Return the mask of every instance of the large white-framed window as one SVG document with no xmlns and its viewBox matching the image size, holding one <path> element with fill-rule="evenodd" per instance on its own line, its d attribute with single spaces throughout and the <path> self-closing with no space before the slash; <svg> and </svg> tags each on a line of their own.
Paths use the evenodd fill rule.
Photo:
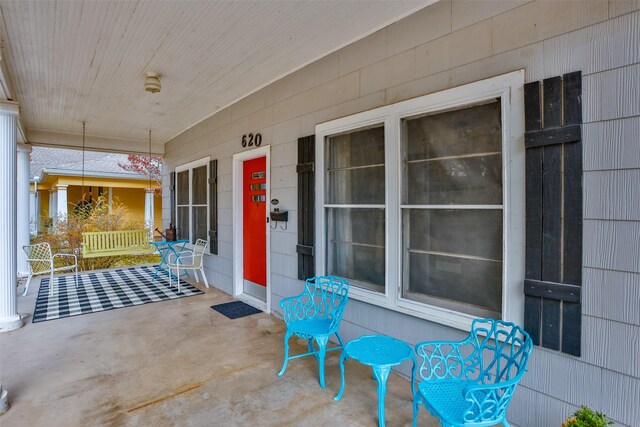
<svg viewBox="0 0 640 427">
<path fill-rule="evenodd" d="M 208 188 L 209 166 L 210 158 L 208 157 L 176 167 L 176 219 L 177 227 L 180 231 L 180 238 L 188 240 L 192 244 L 198 239 L 208 240 L 209 220 L 209 193 Z"/>
<path fill-rule="evenodd" d="M 522 289 L 524 274 L 524 118 L 523 95 L 524 74 L 521 70 L 335 120 L 316 126 L 316 206 L 320 207 L 316 221 L 316 271 L 320 274 L 334 274 L 347 278 L 352 283 L 351 296 L 356 299 L 466 330 L 476 316 L 500 318 L 523 324 L 524 299 Z"/>
</svg>

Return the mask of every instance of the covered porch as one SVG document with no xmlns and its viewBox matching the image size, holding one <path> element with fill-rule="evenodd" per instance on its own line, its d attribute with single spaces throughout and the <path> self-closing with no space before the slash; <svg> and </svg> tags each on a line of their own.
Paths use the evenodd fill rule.
<svg viewBox="0 0 640 427">
<path fill-rule="evenodd" d="M 339 352 L 328 353 L 326 371 L 327 388 L 321 389 L 318 383 L 317 363 L 313 357 L 294 360 L 283 377 L 276 376 L 282 362 L 282 340 L 285 330 L 283 321 L 264 312 L 232 321 L 209 307 L 233 299 L 217 289 L 196 285 L 205 293 L 197 296 L 49 321 L 24 328 L 20 334 L 0 334 L 0 364 L 3 368 L 3 380 L 12 385 L 12 409 L 1 418 L 5 426 L 32 425 L 118 425 L 335 425 L 368 426 L 377 424 L 377 390 L 369 369 L 356 362 L 347 362 L 346 390 L 341 402 L 333 401 L 340 385 L 338 361 Z M 389 426 L 411 425 L 411 394 L 409 380 L 394 373 L 389 378 L 386 399 L 386 421 Z M 30 317 L 24 320 L 30 323 L 39 282 L 37 281 L 27 297 L 20 298 L 18 310 Z M 291 352 L 306 352 L 306 341 L 292 339 Z M 420 425 L 436 426 L 437 422 L 421 410 Z"/>
</svg>

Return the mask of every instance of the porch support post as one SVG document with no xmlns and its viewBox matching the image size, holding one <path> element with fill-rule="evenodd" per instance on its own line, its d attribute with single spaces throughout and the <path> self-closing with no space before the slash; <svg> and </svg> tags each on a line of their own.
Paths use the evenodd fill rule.
<svg viewBox="0 0 640 427">
<path fill-rule="evenodd" d="M 38 221 L 37 217 L 38 209 L 38 204 L 37 191 L 30 191 L 29 196 L 29 217 L 30 227 L 29 225 L 31 235 L 37 235 L 37 229 Z"/>
<path fill-rule="evenodd" d="M 17 144 L 17 173 L 16 177 L 17 181 L 16 189 L 17 193 L 17 220 L 16 224 L 17 236 L 17 273 L 20 277 L 28 275 L 28 267 L 25 254 L 22 247 L 29 244 L 30 240 L 30 188 L 29 190 L 30 161 L 29 157 L 31 150 L 31 146 L 24 144 Z"/>
<path fill-rule="evenodd" d="M 49 190 L 49 215 L 54 221 L 57 215 L 57 197 L 56 190 L 52 188 L 52 189 Z"/>
<path fill-rule="evenodd" d="M 149 227 L 149 238 L 153 240 L 154 222 L 154 196 L 155 190 L 152 188 L 146 188 L 145 191 L 145 227 Z"/>
<path fill-rule="evenodd" d="M 108 187 L 108 212 L 111 216 L 112 213 L 113 205 L 113 187 Z"/>
<path fill-rule="evenodd" d="M 68 198 L 67 191 L 68 185 L 57 185 L 57 213 L 61 220 L 66 220 L 68 212 Z"/>
<path fill-rule="evenodd" d="M 17 120 L 19 112 L 17 103 L 9 101 L 0 101 L 0 222 L 0 332 L 5 332 L 20 328 L 24 324 L 17 310 L 17 258 L 16 254 L 17 242 L 16 224 L 17 214 L 16 176 L 17 162 L 16 152 L 17 148 Z"/>
</svg>

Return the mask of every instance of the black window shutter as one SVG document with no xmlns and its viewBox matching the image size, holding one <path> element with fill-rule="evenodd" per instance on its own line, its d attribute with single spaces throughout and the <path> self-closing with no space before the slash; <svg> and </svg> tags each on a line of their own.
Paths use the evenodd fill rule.
<svg viewBox="0 0 640 427">
<path fill-rule="evenodd" d="M 315 219 L 314 213 L 315 203 L 315 135 L 303 137 L 298 139 L 298 163 L 297 167 L 298 181 L 298 244 L 296 248 L 298 255 L 298 279 L 303 280 L 315 276 L 314 243 L 315 231 L 314 233 Z"/>
<path fill-rule="evenodd" d="M 582 154 L 581 131 L 582 118 L 581 93 L 581 71 L 539 81 L 525 84 L 526 213 L 526 269 L 524 285 L 525 301 L 525 327 L 536 344 L 580 357 L 581 323 L 582 221 Z"/>
<path fill-rule="evenodd" d="M 211 160 L 209 167 L 209 213 L 210 217 L 209 244 L 210 253 L 218 255 L 218 243 L 217 204 L 217 160 Z"/>
<path fill-rule="evenodd" d="M 175 195 L 176 177 L 176 173 L 171 171 L 170 176 L 170 184 L 169 188 L 170 200 L 170 223 L 174 226 L 176 226 L 176 199 Z"/>
</svg>

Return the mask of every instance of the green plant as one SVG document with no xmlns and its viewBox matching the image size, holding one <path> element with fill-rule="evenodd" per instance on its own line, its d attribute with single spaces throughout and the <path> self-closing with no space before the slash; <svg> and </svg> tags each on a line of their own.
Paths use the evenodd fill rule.
<svg viewBox="0 0 640 427">
<path fill-rule="evenodd" d="M 48 242 L 53 252 L 74 253 L 78 255 L 78 270 L 83 271 L 94 270 L 159 262 L 159 255 L 102 257 L 84 259 L 81 255 L 82 251 L 82 233 L 93 231 L 110 231 L 140 229 L 144 227 L 143 221 L 130 219 L 127 208 L 115 200 L 110 209 L 103 195 L 90 204 L 86 203 L 74 207 L 68 214 L 66 218 L 44 218 L 42 230 L 46 230 L 32 239 L 32 243 Z"/>
<path fill-rule="evenodd" d="M 579 410 L 574 413 L 572 417 L 567 418 L 561 427 L 604 427 L 613 424 L 613 421 L 611 420 L 602 413 L 593 410 L 583 405 Z"/>
</svg>

